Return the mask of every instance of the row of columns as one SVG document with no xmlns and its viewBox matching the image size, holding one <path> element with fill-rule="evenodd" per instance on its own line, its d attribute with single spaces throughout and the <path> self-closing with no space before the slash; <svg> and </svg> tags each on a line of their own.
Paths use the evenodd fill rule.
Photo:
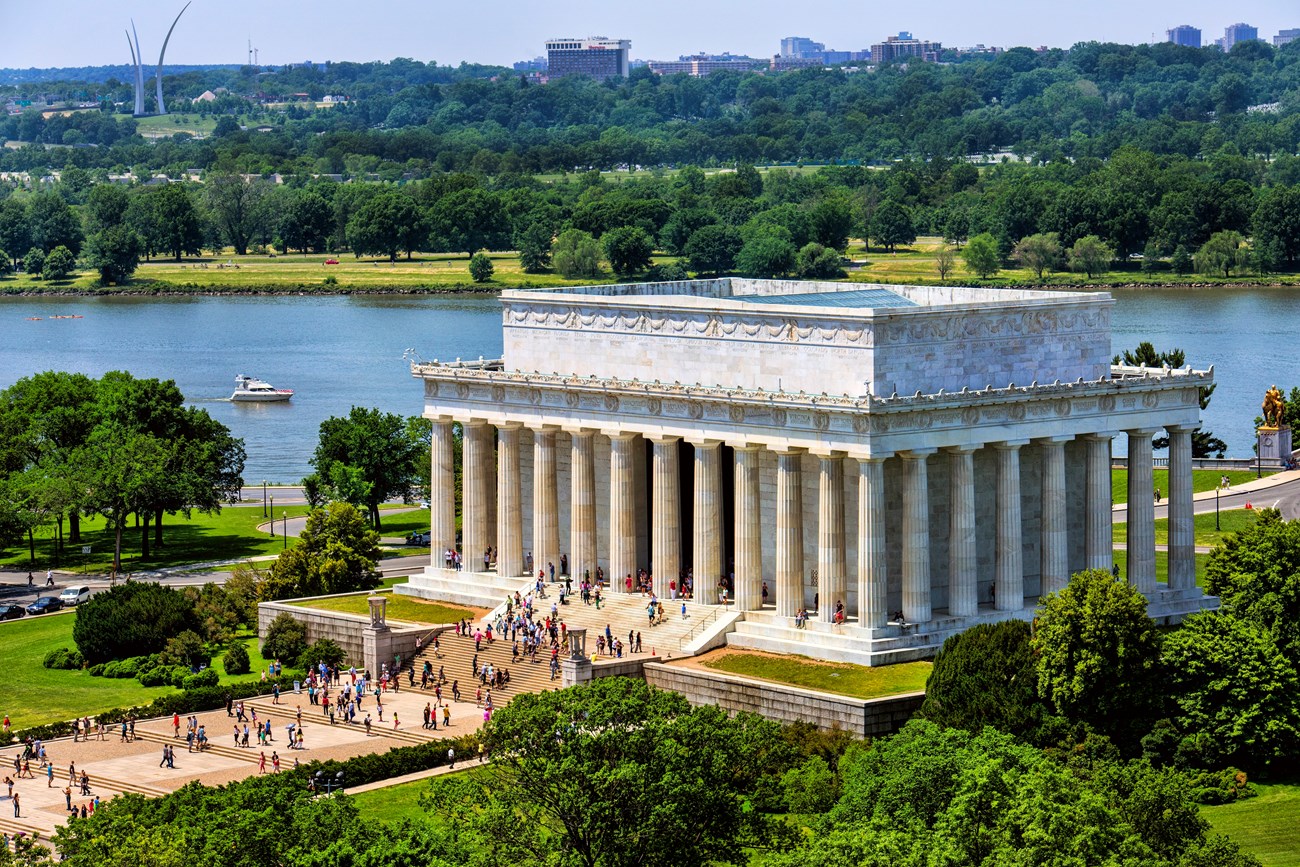
<svg viewBox="0 0 1300 867">
<path fill-rule="evenodd" d="M 492 453 L 491 429 L 485 422 L 463 424 L 463 551 L 471 559 L 495 544 L 500 575 L 524 575 L 519 449 L 521 424 L 497 426 L 496 511 L 490 509 Z M 898 452 L 903 464 L 901 555 L 902 613 L 908 623 L 932 620 L 928 464 L 935 448 Z M 858 457 L 858 618 L 861 626 L 883 627 L 888 619 L 883 456 Z M 949 465 L 949 615 L 970 616 L 978 611 L 974 445 L 945 449 Z M 991 443 L 996 455 L 996 543 L 993 606 L 1012 612 L 1025 606 L 1019 450 L 1031 440 Z M 804 564 L 803 449 L 777 449 L 775 528 L 777 614 L 792 617 L 802 605 Z M 832 621 L 836 602 L 847 602 L 848 576 L 844 519 L 844 452 L 819 454 L 817 560 L 819 619 Z M 735 603 L 744 611 L 762 606 L 762 516 L 759 481 L 759 444 L 734 447 L 734 513 Z M 655 591 L 663 597 L 681 570 L 681 516 L 678 437 L 653 437 L 651 551 Z M 1148 596 L 1156 592 L 1151 429 L 1128 430 L 1128 569 L 1129 581 Z M 1042 456 L 1040 570 L 1043 594 L 1063 589 L 1069 578 L 1065 445 L 1072 437 L 1038 439 Z M 624 575 L 636 573 L 635 432 L 610 431 L 610 585 L 622 592 Z M 693 525 L 694 570 L 698 581 L 709 582 L 722 573 L 721 441 L 695 441 Z M 1190 426 L 1170 426 L 1169 590 L 1189 590 L 1195 587 Z M 575 431 L 571 433 L 570 573 L 579 576 L 597 571 L 595 431 Z M 1088 568 L 1109 569 L 1113 560 L 1110 433 L 1085 434 L 1085 561 Z M 555 429 L 533 429 L 533 515 L 535 563 L 559 562 L 560 548 Z M 455 530 L 452 421 L 438 420 L 433 424 L 431 523 L 433 550 L 455 547 Z M 701 598 L 711 590 L 704 582 L 696 587 Z"/>
</svg>

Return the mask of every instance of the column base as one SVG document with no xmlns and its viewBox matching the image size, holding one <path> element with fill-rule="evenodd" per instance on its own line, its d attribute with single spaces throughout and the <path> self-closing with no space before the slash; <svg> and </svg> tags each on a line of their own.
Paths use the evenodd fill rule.
<svg viewBox="0 0 1300 867">
<path fill-rule="evenodd" d="M 525 577 L 503 577 L 494 572 L 474 572 L 430 566 L 419 572 L 410 576 L 407 583 L 395 585 L 392 590 L 396 593 L 436 601 L 492 609 L 502 604 L 507 596 L 531 586 L 533 582 Z"/>
</svg>

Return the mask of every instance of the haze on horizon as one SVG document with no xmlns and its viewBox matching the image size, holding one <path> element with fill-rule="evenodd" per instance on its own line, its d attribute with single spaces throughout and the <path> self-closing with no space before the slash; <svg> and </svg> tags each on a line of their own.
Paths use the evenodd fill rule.
<svg viewBox="0 0 1300 867">
<path fill-rule="evenodd" d="M 1067 47 L 1081 41 L 1136 43 L 1164 40 L 1166 30 L 1181 23 L 1200 27 L 1206 44 L 1222 35 L 1225 26 L 1240 21 L 1259 27 L 1260 36 L 1270 42 L 1279 29 L 1300 27 L 1300 8 L 1294 0 L 1248 0 L 1229 6 L 1207 0 L 1161 1 L 1139 4 L 1117 0 L 1092 0 L 1065 5 L 1013 0 L 993 6 L 955 0 L 933 0 L 922 9 L 886 7 L 867 13 L 849 0 L 809 0 L 796 6 L 785 0 L 724 0 L 705 4 L 668 0 L 645 6 L 586 0 L 567 0 L 561 5 L 502 0 L 484 17 L 485 6 L 420 0 L 378 0 L 364 7 L 374 13 L 358 14 L 356 4 L 342 0 L 270 3 L 247 0 L 195 0 L 176 29 L 168 49 L 169 64 L 245 63 L 251 38 L 262 66 L 301 62 L 389 60 L 399 56 L 454 66 L 462 61 L 505 65 L 542 54 L 545 38 L 596 35 L 631 39 L 633 59 L 667 59 L 700 51 L 770 56 L 778 51 L 780 37 L 803 35 L 839 50 L 859 50 L 901 30 L 957 48 L 974 45 Z M 146 63 L 154 65 L 167 27 L 185 0 L 44 0 L 0 0 L 0 15 L 6 34 L 0 49 L 0 68 L 101 66 L 130 63 L 123 33 L 134 17 Z"/>
</svg>

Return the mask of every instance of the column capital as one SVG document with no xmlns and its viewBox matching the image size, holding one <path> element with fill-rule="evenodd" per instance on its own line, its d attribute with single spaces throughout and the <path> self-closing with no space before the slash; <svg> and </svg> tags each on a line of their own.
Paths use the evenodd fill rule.
<svg viewBox="0 0 1300 867">
<path fill-rule="evenodd" d="M 1156 427 L 1149 427 L 1147 428 L 1141 428 L 1127 429 L 1123 432 L 1131 438 L 1152 438 L 1162 430 L 1162 428 Z"/>
<path fill-rule="evenodd" d="M 560 430 L 574 437 L 592 437 L 597 433 L 597 429 L 572 426 L 563 426 Z"/>
<path fill-rule="evenodd" d="M 842 459 L 849 456 L 847 451 L 843 450 L 820 446 L 814 446 L 807 449 L 808 453 L 822 460 L 831 459 Z"/>
<path fill-rule="evenodd" d="M 489 426 L 488 420 L 484 419 L 469 418 L 460 420 L 463 426 L 477 428 Z"/>
<path fill-rule="evenodd" d="M 937 448 L 921 448 L 919 449 L 912 449 L 898 452 L 896 455 L 906 461 L 922 461 L 933 455 L 937 452 Z"/>
<path fill-rule="evenodd" d="M 508 421 L 499 423 L 495 427 L 500 431 L 516 431 L 521 430 L 524 426 L 522 422 L 516 421 Z"/>
<path fill-rule="evenodd" d="M 656 445 L 671 445 L 680 442 L 682 438 L 680 436 L 665 434 L 643 434 L 644 438 L 648 441 Z"/>
<path fill-rule="evenodd" d="M 763 444 L 744 441 L 726 441 L 727 445 L 733 448 L 733 450 L 748 453 L 761 451 L 767 447 Z"/>
<path fill-rule="evenodd" d="M 886 451 L 861 452 L 853 450 L 846 451 L 846 456 L 856 461 L 861 464 L 877 464 L 882 463 L 886 460 L 898 456 L 893 451 Z"/>
<path fill-rule="evenodd" d="M 1201 426 L 1198 424 L 1174 424 L 1165 426 L 1165 430 L 1170 434 L 1192 433 Z"/>
<path fill-rule="evenodd" d="M 439 414 L 435 415 L 426 415 L 425 417 L 430 419 L 434 424 L 447 424 L 454 423 L 459 420 L 455 416 L 444 414 Z"/>
<path fill-rule="evenodd" d="M 972 454 L 984 447 L 981 445 L 968 444 L 962 445 L 946 447 L 941 451 L 955 455 L 965 455 Z"/>
<path fill-rule="evenodd" d="M 798 456 L 804 454 L 807 450 L 801 447 L 777 447 L 770 449 L 779 456 Z"/>
<path fill-rule="evenodd" d="M 1115 431 L 1101 431 L 1099 432 L 1092 432 L 1080 434 L 1078 438 L 1088 441 L 1111 441 L 1119 433 Z"/>
<path fill-rule="evenodd" d="M 558 425 L 550 424 L 534 424 L 526 426 L 535 433 L 554 435 L 563 429 Z"/>
<path fill-rule="evenodd" d="M 640 434 L 636 431 L 601 429 L 600 433 L 612 440 L 629 441 Z"/>
<path fill-rule="evenodd" d="M 716 439 L 699 437 L 683 437 L 684 441 L 690 444 L 697 449 L 715 449 L 724 445 L 724 441 L 720 439 Z"/>
<path fill-rule="evenodd" d="M 995 442 L 988 444 L 993 448 L 1002 451 L 1017 450 L 1022 447 L 1029 444 L 1031 440 L 1025 439 L 1018 440 L 1010 440 Z"/>
<path fill-rule="evenodd" d="M 1036 438 L 1032 441 L 1041 445 L 1063 445 L 1073 441 L 1077 438 L 1072 435 L 1055 435 Z"/>
</svg>

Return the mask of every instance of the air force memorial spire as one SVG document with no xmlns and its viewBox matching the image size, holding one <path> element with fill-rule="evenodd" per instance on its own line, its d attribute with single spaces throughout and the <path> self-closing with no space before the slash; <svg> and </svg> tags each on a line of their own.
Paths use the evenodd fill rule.
<svg viewBox="0 0 1300 867">
<path fill-rule="evenodd" d="M 575 579 L 604 572 L 609 592 L 622 593 L 646 569 L 661 600 L 687 585 L 698 603 L 731 602 L 743 615 L 726 640 L 734 645 L 870 664 L 932 656 L 945 637 L 979 622 L 1032 617 L 1038 597 L 1063 588 L 1074 571 L 1113 567 L 1111 444 L 1124 435 L 1129 455 L 1127 577 L 1148 599 L 1152 616 L 1174 620 L 1215 603 L 1196 587 L 1193 534 L 1170 532 L 1167 583 L 1156 580 L 1151 437 L 1166 431 L 1170 440 L 1169 525 L 1189 527 L 1193 516 L 1191 433 L 1200 422 L 1199 389 L 1213 382 L 1213 371 L 1111 366 L 1111 297 L 1106 293 L 745 280 L 736 278 L 503 292 L 504 351 L 502 359 L 415 364 L 432 432 L 431 520 L 433 565 L 397 591 L 490 606 L 524 585 L 527 553 L 539 569 L 565 558 Z M 457 538 L 453 422 L 462 425 L 463 540 Z M 461 547 L 466 571 L 444 569 L 444 551 Z M 475 572 L 489 547 L 497 550 L 497 569 Z"/>
<path fill-rule="evenodd" d="M 145 82 L 143 66 L 143 56 L 133 19 L 127 33 L 128 44 L 131 54 L 134 73 L 134 116 L 139 117 L 147 114 L 145 104 Z M 173 21 L 171 26 L 168 30 L 161 49 L 155 76 L 156 92 L 156 115 L 167 115 L 163 94 L 162 78 L 165 55 L 168 43 L 177 23 L 190 4 L 187 2 Z"/>
</svg>

